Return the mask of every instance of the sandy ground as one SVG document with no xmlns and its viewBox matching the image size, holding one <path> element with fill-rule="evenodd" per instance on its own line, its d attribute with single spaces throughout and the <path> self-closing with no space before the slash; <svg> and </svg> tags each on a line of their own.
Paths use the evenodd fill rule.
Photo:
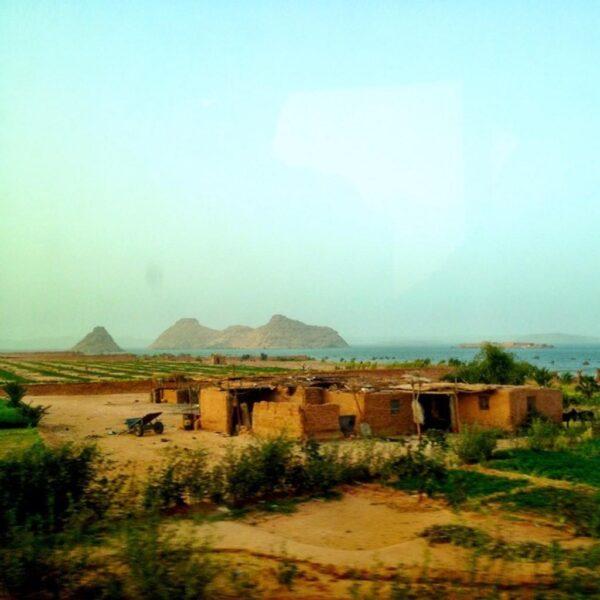
<svg viewBox="0 0 600 600">
<path fill-rule="evenodd" d="M 126 394 L 77 396 L 27 396 L 26 400 L 38 404 L 42 404 L 50 407 L 50 411 L 39 428 L 42 438 L 51 444 L 69 441 L 93 441 L 105 453 L 119 464 L 132 464 L 144 470 L 160 461 L 167 447 L 192 448 L 202 447 L 217 455 L 223 452 L 229 443 L 244 443 L 250 438 L 241 436 L 236 439 L 205 431 L 185 431 L 180 428 L 182 422 L 181 405 L 149 403 L 149 393 L 132 393 Z M 139 417 L 152 412 L 162 412 L 160 419 L 164 425 L 164 432 L 160 436 L 148 431 L 142 438 L 125 432 L 124 419 L 132 417 Z"/>
<path fill-rule="evenodd" d="M 225 552 L 265 558 L 286 557 L 303 565 L 312 573 L 327 573 L 332 580 L 340 581 L 354 573 L 375 573 L 390 578 L 399 570 L 413 577 L 419 577 L 425 569 L 433 581 L 473 582 L 473 560 L 478 563 L 477 582 L 512 587 L 546 581 L 551 569 L 548 564 L 494 560 L 482 556 L 475 559 L 471 551 L 445 544 L 431 545 L 419 535 L 426 527 L 438 524 L 466 524 L 480 528 L 497 537 L 512 542 L 533 540 L 546 543 L 556 541 L 565 547 L 588 545 L 590 540 L 575 539 L 566 530 L 526 518 L 516 519 L 507 515 L 451 511 L 442 500 L 421 499 L 417 496 L 372 484 L 345 489 L 345 493 L 340 500 L 325 501 L 317 500 L 303 503 L 294 514 L 253 514 L 243 520 L 225 521 L 195 527 L 194 532 L 198 539 L 210 538 L 217 549 Z M 322 597 L 349 597 L 347 593 L 338 596 L 334 593 Z"/>
</svg>

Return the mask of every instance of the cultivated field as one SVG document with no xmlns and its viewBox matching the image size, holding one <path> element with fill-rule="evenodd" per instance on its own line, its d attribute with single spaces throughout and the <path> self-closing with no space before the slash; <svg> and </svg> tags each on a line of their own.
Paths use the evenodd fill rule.
<svg viewBox="0 0 600 600">
<path fill-rule="evenodd" d="M 223 377 L 235 375 L 254 375 L 276 373 L 281 373 L 292 368 L 301 368 L 301 364 L 293 362 L 261 361 L 247 362 L 229 359 L 229 364 L 219 365 L 210 364 L 209 359 L 169 356 L 147 356 L 137 357 L 133 355 L 87 356 L 70 353 L 25 353 L 23 354 L 0 354 L 0 384 L 12 381 L 25 384 L 48 383 L 81 383 L 111 381 L 138 381 L 167 376 L 176 373 L 196 378 L 207 377 Z"/>
</svg>

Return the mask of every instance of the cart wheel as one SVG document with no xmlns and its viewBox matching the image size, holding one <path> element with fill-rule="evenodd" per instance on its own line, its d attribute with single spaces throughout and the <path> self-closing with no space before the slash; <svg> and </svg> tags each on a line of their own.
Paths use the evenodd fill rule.
<svg viewBox="0 0 600 600">
<path fill-rule="evenodd" d="M 163 433 L 164 429 L 164 426 L 162 422 L 158 421 L 153 424 L 153 429 L 155 433 L 155 434 L 159 435 Z"/>
<path fill-rule="evenodd" d="M 144 435 L 144 426 L 142 423 L 138 423 L 140 424 L 136 425 L 135 430 L 136 435 L 140 437 Z"/>
</svg>

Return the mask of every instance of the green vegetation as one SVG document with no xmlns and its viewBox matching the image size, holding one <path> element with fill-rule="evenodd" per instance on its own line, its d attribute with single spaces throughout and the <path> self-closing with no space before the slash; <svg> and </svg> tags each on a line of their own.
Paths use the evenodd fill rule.
<svg viewBox="0 0 600 600">
<path fill-rule="evenodd" d="M 492 344 L 486 344 L 471 362 L 459 364 L 454 370 L 443 378 L 448 381 L 459 381 L 465 383 L 478 383 L 501 384 L 522 385 L 532 373 L 533 367 L 528 363 L 516 360 L 514 355 Z"/>
<path fill-rule="evenodd" d="M 580 375 L 577 384 L 574 389 L 582 395 L 586 402 L 590 403 L 593 397 L 600 392 L 600 384 L 598 384 L 593 376 Z"/>
<path fill-rule="evenodd" d="M 0 399 L 0 429 L 23 428 L 28 426 L 28 422 L 18 409 L 8 405 L 8 403 Z"/>
<path fill-rule="evenodd" d="M 37 429 L 33 428 L 26 428 L 24 429 L 0 429 L 0 459 L 2 458 L 7 454 L 24 450 L 40 441 Z"/>
<path fill-rule="evenodd" d="M 496 446 L 499 435 L 497 431 L 489 429 L 484 429 L 476 425 L 469 426 L 465 425 L 457 436 L 454 445 L 454 449 L 460 461 L 467 464 L 487 461 L 491 458 Z"/>
<path fill-rule="evenodd" d="M 561 384 L 566 385 L 570 385 L 574 382 L 574 377 L 572 373 L 568 371 L 565 372 L 559 375 L 559 380 Z"/>
<path fill-rule="evenodd" d="M 424 530 L 420 535 L 433 544 L 453 544 L 460 547 L 476 550 L 493 558 L 500 558 L 506 560 L 526 560 L 536 562 L 548 561 L 553 557 L 554 549 L 550 546 L 534 542 L 509 543 L 501 539 L 496 539 L 479 529 L 464 525 L 450 524 L 448 525 L 434 525 Z"/>
<path fill-rule="evenodd" d="M 537 487 L 530 489 L 520 490 L 513 493 L 495 497 L 494 502 L 500 503 L 503 507 L 514 511 L 536 513 L 556 519 L 561 519 L 575 528 L 577 534 L 595 537 L 600 537 L 600 494 L 580 490 L 551 487 Z"/>
<path fill-rule="evenodd" d="M 204 451 L 168 452 L 164 462 L 130 492 L 125 478 L 110 476 L 110 467 L 93 446 L 63 446 L 48 449 L 40 443 L 22 451 L 0 456 L 0 596 L 24 598 L 188 598 L 259 597 L 260 586 L 250 572 L 231 565 L 231 559 L 213 551 L 208 543 L 170 528 L 186 504 L 215 509 L 213 503 L 228 505 L 230 511 L 190 512 L 191 519 L 234 518 L 252 509 L 290 511 L 297 502 L 316 496 L 331 496 L 340 484 L 380 481 L 394 487 L 444 497 L 455 507 L 474 497 L 478 503 L 518 513 L 537 513 L 572 525 L 578 533 L 600 537 L 600 496 L 585 490 L 530 486 L 529 480 L 495 476 L 464 469 L 448 469 L 445 463 L 447 445 L 444 436 L 432 435 L 411 449 L 369 441 L 354 445 L 305 443 L 300 445 L 284 438 L 256 440 L 244 447 L 232 448 L 217 462 Z M 478 554 L 504 560 L 551 561 L 556 565 L 556 587 L 573 590 L 572 568 L 586 572 L 585 591 L 594 590 L 595 580 L 586 573 L 600 565 L 600 544 L 588 549 L 563 551 L 558 547 L 530 542 L 510 543 L 464 524 L 429 527 L 422 535 L 432 543 L 451 543 Z M 292 590 L 301 574 L 296 563 L 285 556 L 271 573 L 277 585 Z M 422 592 L 399 577 L 382 593 L 357 597 L 423 597 Z M 591 440 L 568 450 L 574 458 L 597 460 L 599 441 Z M 514 450 L 546 457 L 559 455 L 562 451 L 535 450 Z M 91 547 L 103 550 L 91 559 Z M 494 467 L 510 458 L 497 458 L 493 462 Z M 18 433 L 19 429 L 0 433 Z"/>
<path fill-rule="evenodd" d="M 143 503 L 146 509 L 153 508 L 163 510 L 209 499 L 214 502 L 236 508 L 263 503 L 270 510 L 269 503 L 281 499 L 329 495 L 335 487 L 343 483 L 355 483 L 379 479 L 398 478 L 403 476 L 397 468 L 397 452 L 366 442 L 359 447 L 343 449 L 339 445 L 323 446 L 311 441 L 299 446 L 294 442 L 283 437 L 266 440 L 257 440 L 242 448 L 229 447 L 224 457 L 217 463 L 209 466 L 208 456 L 204 450 L 191 451 L 184 454 L 176 451 L 170 452 L 161 466 L 151 472 L 143 494 Z"/>
<path fill-rule="evenodd" d="M 0 383 L 5 382 L 27 383 L 36 382 L 64 382 L 83 383 L 93 381 L 117 381 L 147 379 L 179 373 L 194 376 L 216 375 L 222 377 L 229 375 L 255 375 L 286 372 L 284 368 L 260 365 L 212 365 L 203 363 L 201 359 L 176 360 L 172 357 L 156 357 L 152 356 L 126 360 L 112 361 L 100 359 L 94 360 L 64 360 L 30 361 L 7 359 L 0 361 Z M 29 378 L 17 374 L 17 370 L 21 373 L 29 373 Z"/>
<path fill-rule="evenodd" d="M 600 439 L 593 439 L 584 442 L 572 448 L 554 451 L 527 449 L 516 449 L 496 454 L 490 465 L 494 469 L 513 471 L 594 486 L 600 488 Z"/>
<path fill-rule="evenodd" d="M 158 519 L 153 518 L 144 522 L 134 524 L 128 528 L 122 559 L 129 572 L 129 580 L 134 597 L 152 600 L 166 600 L 170 598 L 199 599 L 215 597 L 209 594 L 209 589 L 219 573 L 220 568 L 208 544 L 203 544 L 190 551 L 193 541 L 188 539 L 175 542 L 165 533 L 159 533 L 160 525 Z"/>
<path fill-rule="evenodd" d="M 101 461 L 98 453 L 94 447 L 86 446 L 79 448 L 67 444 L 53 449 L 38 443 L 20 453 L 14 452 L 5 455 L 0 461 L 0 535 L 12 527 L 29 527 L 46 532 L 60 530 L 74 512 L 91 513 L 97 517 L 103 515 L 110 501 L 110 487 L 106 479 L 99 475 Z"/>
<path fill-rule="evenodd" d="M 452 506 L 459 506 L 471 498 L 481 498 L 490 496 L 496 494 L 509 492 L 518 488 L 527 486 L 529 482 L 525 479 L 521 479 L 509 478 L 458 469 L 453 469 L 448 471 L 447 479 L 440 491 Z"/>
<path fill-rule="evenodd" d="M 8 400 L 4 409 L 0 403 L 0 429 L 4 421 L 6 427 L 35 427 L 47 412 L 49 407 L 40 406 L 36 406 L 26 403 L 22 399 L 25 395 L 26 389 L 18 383 L 14 382 L 9 382 L 3 388 L 8 397 Z M 5 418 L 2 422 L 2 414 Z"/>
<path fill-rule="evenodd" d="M 555 375 L 548 369 L 544 367 L 533 367 L 531 375 L 536 384 L 542 387 L 549 387 L 552 383 L 554 379 Z"/>
<path fill-rule="evenodd" d="M 28 383 L 28 380 L 17 374 L 12 371 L 0 368 L 0 382 L 4 381 L 7 382 Z"/>
<path fill-rule="evenodd" d="M 530 449 L 535 451 L 546 450 L 555 450 L 562 432 L 563 428 L 557 424 L 548 420 L 539 418 L 532 419 L 527 435 L 527 440 Z"/>
</svg>

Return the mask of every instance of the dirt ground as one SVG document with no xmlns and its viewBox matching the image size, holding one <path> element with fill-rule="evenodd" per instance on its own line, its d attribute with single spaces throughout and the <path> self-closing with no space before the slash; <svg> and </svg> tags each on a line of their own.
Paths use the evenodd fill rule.
<svg viewBox="0 0 600 600">
<path fill-rule="evenodd" d="M 472 586 L 499 586 L 506 589 L 519 589 L 548 582 L 551 571 L 550 565 L 527 562 L 508 562 L 483 556 L 475 557 L 474 552 L 447 544 L 431 545 L 419 534 L 431 525 L 462 524 L 480 528 L 494 536 L 510 542 L 536 541 L 545 543 L 558 542 L 565 548 L 590 544 L 589 540 L 573 538 L 569 532 L 551 523 L 495 513 L 454 512 L 442 500 L 420 499 L 415 495 L 371 484 L 343 489 L 344 495 L 338 500 L 314 500 L 301 504 L 293 514 L 253 514 L 241 520 L 222 521 L 208 525 L 195 526 L 194 533 L 201 539 L 210 538 L 216 550 L 247 557 L 246 560 L 286 558 L 295 562 L 307 576 L 299 584 L 296 597 L 349 598 L 349 580 L 373 577 L 390 580 L 399 571 L 414 580 L 426 574 L 431 582 L 457 583 Z M 313 585 L 321 586 L 321 596 L 310 591 Z M 476 591 L 463 597 L 479 597 Z"/>
<path fill-rule="evenodd" d="M 107 455 L 121 465 L 132 465 L 139 469 L 144 470 L 160 461 L 167 447 L 192 448 L 202 447 L 217 455 L 222 454 L 229 443 L 243 443 L 250 438 L 242 436 L 231 438 L 207 431 L 185 431 L 180 428 L 182 421 L 181 406 L 172 404 L 157 404 L 149 402 L 149 393 L 139 393 L 88 395 L 84 396 L 64 395 L 27 396 L 25 400 L 51 407 L 39 428 L 40 436 L 49 443 L 57 443 L 69 441 L 93 441 Z M 164 432 L 160 436 L 151 431 L 140 437 L 125 432 L 125 418 L 139 417 L 152 412 L 162 412 L 160 419 L 164 425 Z"/>
</svg>

